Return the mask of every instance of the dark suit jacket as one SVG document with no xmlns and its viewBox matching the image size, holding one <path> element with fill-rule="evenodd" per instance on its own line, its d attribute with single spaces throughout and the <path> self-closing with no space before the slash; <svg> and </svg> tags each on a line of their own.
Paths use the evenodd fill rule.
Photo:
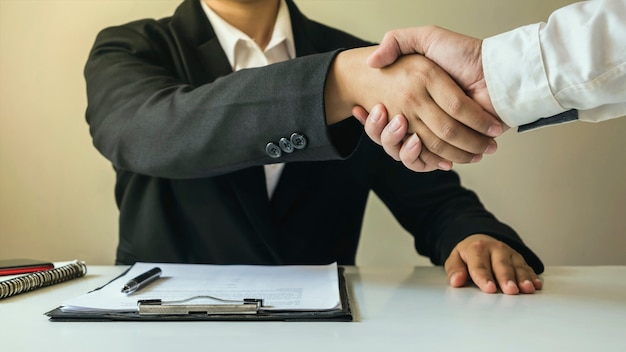
<svg viewBox="0 0 626 352">
<path fill-rule="evenodd" d="M 362 127 L 353 119 L 328 128 L 325 123 L 323 93 L 327 71 L 338 50 L 370 44 L 350 35 L 309 20 L 288 0 L 298 58 L 287 62 L 233 73 L 198 0 L 188 0 L 181 4 L 173 16 L 159 20 L 143 20 L 104 30 L 98 35 L 85 69 L 88 93 L 87 118 L 95 145 L 112 163 L 117 173 L 116 198 L 120 211 L 120 229 L 117 262 L 129 264 L 138 261 L 205 263 L 284 264 L 327 263 L 353 264 L 368 195 L 371 189 L 382 199 L 404 228 L 414 236 L 416 250 L 440 265 L 460 240 L 473 233 L 490 234 L 517 249 L 539 273 L 543 270 L 541 262 L 522 242 L 514 231 L 494 218 L 481 204 L 474 193 L 461 187 L 455 172 L 413 173 L 387 156 L 381 148 L 362 135 Z M 273 160 L 266 153 L 265 146 L 295 132 L 303 134 L 308 140 L 307 147 Z M 262 165 L 274 162 L 287 163 L 271 202 L 267 196 Z"/>
</svg>

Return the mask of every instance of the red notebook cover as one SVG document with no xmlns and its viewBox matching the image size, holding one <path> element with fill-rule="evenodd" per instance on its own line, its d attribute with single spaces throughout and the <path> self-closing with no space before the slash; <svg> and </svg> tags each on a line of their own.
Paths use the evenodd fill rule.
<svg viewBox="0 0 626 352">
<path fill-rule="evenodd" d="M 40 260 L 26 259 L 8 259 L 6 260 L 0 260 L 0 276 L 24 274 L 52 269 L 55 267 L 53 263 Z"/>
</svg>

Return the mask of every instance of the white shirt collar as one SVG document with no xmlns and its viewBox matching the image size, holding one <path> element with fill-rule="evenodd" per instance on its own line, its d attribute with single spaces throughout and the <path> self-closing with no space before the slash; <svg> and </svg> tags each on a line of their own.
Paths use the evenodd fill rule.
<svg viewBox="0 0 626 352">
<path fill-rule="evenodd" d="M 227 22 L 216 13 L 202 0 L 197 0 L 200 1 L 203 9 L 206 14 L 227 57 L 233 69 L 237 61 L 236 52 L 236 46 L 240 41 L 244 41 L 254 43 L 254 41 L 247 35 Z M 295 58 L 295 47 L 290 17 L 288 9 L 284 0 L 281 0 L 276 20 L 270 41 L 265 49 L 265 53 L 284 42 L 288 52 L 289 58 Z"/>
</svg>

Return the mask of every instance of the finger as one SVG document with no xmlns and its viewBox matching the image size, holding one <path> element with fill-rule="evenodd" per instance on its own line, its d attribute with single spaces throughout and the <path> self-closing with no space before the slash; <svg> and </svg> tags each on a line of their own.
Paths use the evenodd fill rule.
<svg viewBox="0 0 626 352">
<path fill-rule="evenodd" d="M 424 78 L 428 80 L 426 87 L 428 91 L 439 106 L 450 116 L 465 126 L 474 131 L 485 136 L 494 137 L 501 135 L 504 131 L 503 123 L 495 116 L 486 111 L 479 103 L 467 95 L 465 91 L 440 67 L 436 63 L 431 62 L 433 68 L 429 71 L 431 75 L 425 75 Z M 483 153 L 479 150 L 471 150 L 463 148 L 463 149 L 477 153 Z"/>
<path fill-rule="evenodd" d="M 472 242 L 469 246 L 462 251 L 459 251 L 461 257 L 466 263 L 470 277 L 473 281 L 483 292 L 490 293 L 497 293 L 497 287 L 492 273 L 492 269 L 490 257 L 489 244 L 484 240 L 477 240 Z"/>
<path fill-rule="evenodd" d="M 469 127 L 466 123 L 483 119 L 482 115 L 487 114 L 474 102 L 468 97 L 463 92 L 448 76 L 429 84 L 428 89 L 432 103 L 423 104 L 417 111 L 422 120 L 441 141 L 469 154 L 483 154 L 492 144 L 493 139 L 482 132 Z"/>
<path fill-rule="evenodd" d="M 445 262 L 444 267 L 447 274 L 449 284 L 453 287 L 462 287 L 468 282 L 469 276 L 465 262 L 461 258 L 458 251 L 454 250 Z"/>
<path fill-rule="evenodd" d="M 482 157 L 480 154 L 474 154 L 458 148 L 442 139 L 437 136 L 434 131 L 421 120 L 411 120 L 411 123 L 409 132 L 414 132 L 419 136 L 422 142 L 422 154 L 426 149 L 441 161 L 446 160 L 450 162 L 463 163 L 468 163 L 480 161 Z"/>
<path fill-rule="evenodd" d="M 354 106 L 352 109 L 352 113 L 355 118 L 363 125 L 365 125 L 365 123 L 369 114 L 363 107 L 359 106 Z"/>
<path fill-rule="evenodd" d="M 372 109 L 365 122 L 364 129 L 367 135 L 377 144 L 382 145 L 381 136 L 383 131 L 387 125 L 388 121 L 388 116 L 387 111 L 383 104 L 378 104 Z"/>
<path fill-rule="evenodd" d="M 420 154 L 420 159 L 427 165 L 433 165 L 438 164 L 436 168 L 433 166 L 433 169 L 438 169 L 440 170 L 447 171 L 451 170 L 453 166 L 453 162 L 443 159 L 428 151 L 429 150 L 422 149 L 422 151 Z"/>
<path fill-rule="evenodd" d="M 405 140 L 400 149 L 399 153 L 399 157 L 403 164 L 409 169 L 413 171 L 418 172 L 433 171 L 428 169 L 428 166 L 420 159 L 421 147 L 421 142 L 419 138 L 416 134 L 412 134 Z"/>
<path fill-rule="evenodd" d="M 404 141 L 400 149 L 399 157 L 403 164 L 409 169 L 416 172 L 427 172 L 439 169 L 446 171 L 451 169 L 453 165 L 452 162 L 443 159 L 431 153 L 422 147 L 418 134 L 413 134 L 404 140 Z"/>
<path fill-rule="evenodd" d="M 515 253 L 512 257 L 512 261 L 514 266 L 517 280 L 517 284 L 521 292 L 526 294 L 533 293 L 537 290 L 541 290 L 543 285 L 542 281 L 540 279 L 533 269 L 528 265 L 524 259 L 519 253 Z"/>
<path fill-rule="evenodd" d="M 410 119 L 411 127 L 414 127 L 414 121 L 419 119 L 432 131 L 432 135 L 437 137 L 428 139 L 417 131 L 427 149 L 445 159 L 455 162 L 466 163 L 471 162 L 476 155 L 481 155 L 490 147 L 492 138 L 470 128 L 450 115 L 450 111 L 457 113 L 459 109 L 463 111 L 463 106 L 477 106 L 440 67 L 423 57 L 419 56 L 406 57 L 401 60 L 413 60 L 413 64 L 421 68 L 413 74 L 413 79 L 426 89 L 415 92 L 405 93 L 405 99 L 411 111 L 405 112 Z M 463 102 L 464 105 L 459 106 L 457 102 Z"/>
<path fill-rule="evenodd" d="M 450 85 L 450 81 L 445 81 L 440 85 L 434 85 L 430 91 L 437 104 L 443 108 L 446 113 L 470 129 L 475 131 L 485 136 L 496 137 L 502 134 L 504 130 L 502 123 L 494 116 L 482 108 L 479 104 L 464 93 L 459 86 L 455 87 Z M 456 94 L 449 94 L 449 89 L 454 89 Z M 444 89 L 444 91 L 437 91 L 434 89 Z M 453 84 L 456 85 L 455 81 Z"/>
<path fill-rule="evenodd" d="M 399 155 L 402 144 L 407 132 L 408 128 L 408 124 L 405 118 L 401 115 L 396 115 L 382 131 L 380 135 L 382 145 L 385 151 L 396 160 L 399 161 L 401 160 Z"/>
<path fill-rule="evenodd" d="M 490 145 L 492 139 L 488 134 L 497 134 L 502 133 L 502 126 L 495 118 L 483 110 L 481 106 L 466 95 L 464 91 L 437 65 L 420 56 L 413 56 L 413 60 L 421 60 L 421 66 L 425 65 L 430 68 L 421 72 L 415 79 L 421 79 L 426 91 L 421 93 L 426 96 L 418 96 L 419 101 L 424 103 L 418 105 L 416 111 L 427 126 L 442 140 L 460 149 L 473 154 L 482 154 Z"/>
<path fill-rule="evenodd" d="M 512 259 L 511 260 L 512 249 L 500 241 L 499 244 L 492 250 L 491 255 L 493 273 L 500 287 L 501 291 L 505 294 L 515 295 L 519 293 L 520 289 L 518 286 L 516 272 Z"/>
<path fill-rule="evenodd" d="M 412 138 L 406 139 L 406 131 L 408 123 L 402 114 L 397 116 L 398 121 L 394 122 L 400 124 L 399 129 L 395 128 L 399 126 L 390 126 L 386 130 L 387 116 L 387 112 L 383 104 L 377 104 L 366 119 L 365 124 L 365 130 L 369 137 L 377 143 L 383 146 L 387 153 L 391 155 L 394 159 L 402 161 L 405 166 L 409 169 L 416 172 L 423 172 L 432 171 L 438 169 L 445 170 L 449 170 L 454 166 L 452 162 L 441 158 L 422 148 L 421 141 L 417 135 Z M 360 110 L 366 111 L 361 107 L 356 107 L 352 110 Z M 359 111 L 354 111 L 359 114 L 363 113 Z M 384 143 L 381 138 L 384 134 Z"/>
</svg>

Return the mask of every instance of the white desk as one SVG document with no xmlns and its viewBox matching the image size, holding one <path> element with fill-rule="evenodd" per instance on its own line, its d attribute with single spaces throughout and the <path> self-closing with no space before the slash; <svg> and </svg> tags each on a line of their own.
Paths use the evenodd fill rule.
<svg viewBox="0 0 626 352">
<path fill-rule="evenodd" d="M 549 267 L 544 274 L 544 290 L 534 295 L 509 296 L 484 294 L 474 287 L 455 289 L 448 287 L 443 269 L 434 267 L 398 268 L 348 268 L 346 275 L 357 322 L 322 322 L 100 322 L 81 323 L 49 322 L 43 314 L 64 300 L 84 293 L 107 282 L 123 271 L 123 267 L 90 266 L 86 277 L 20 295 L 0 301 L 0 347 L 2 351 L 113 351 L 117 352 L 182 351 L 288 351 L 292 352 L 367 351 L 385 352 L 416 351 L 626 351 L 626 267 Z"/>
</svg>

